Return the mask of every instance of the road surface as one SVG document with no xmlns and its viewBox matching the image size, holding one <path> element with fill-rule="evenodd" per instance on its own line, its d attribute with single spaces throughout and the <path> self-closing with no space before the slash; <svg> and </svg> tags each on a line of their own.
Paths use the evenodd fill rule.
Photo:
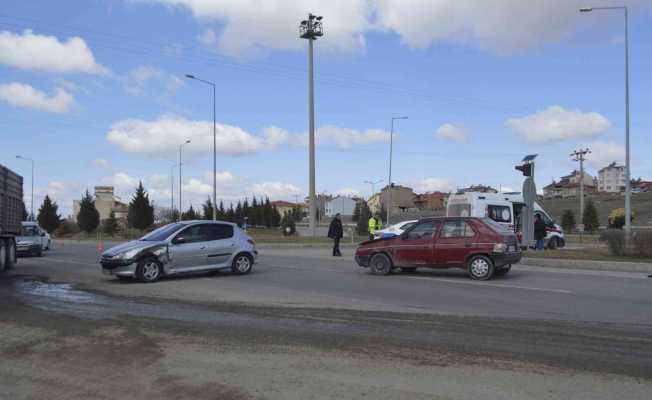
<svg viewBox="0 0 652 400">
<path fill-rule="evenodd" d="M 97 262 L 98 254 L 94 244 L 68 242 L 39 258 L 22 258 L 17 269 L 0 277 L 0 357 L 0 393 L 10 393 L 9 399 L 53 398 L 53 381 L 61 398 L 200 398 L 239 399 L 372 398 L 389 399 L 476 398 L 517 399 L 560 398 L 648 398 L 652 385 L 652 280 L 643 274 L 572 271 L 516 266 L 508 276 L 487 282 L 474 282 L 458 271 L 432 271 L 377 277 L 356 266 L 349 255 L 337 260 L 328 256 L 328 249 L 261 249 L 261 260 L 249 276 L 237 276 L 226 273 L 170 278 L 154 284 L 126 283 L 101 276 Z"/>
</svg>

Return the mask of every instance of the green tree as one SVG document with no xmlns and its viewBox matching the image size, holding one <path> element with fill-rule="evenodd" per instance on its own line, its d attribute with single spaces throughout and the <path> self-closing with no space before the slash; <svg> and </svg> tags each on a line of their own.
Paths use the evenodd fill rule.
<svg viewBox="0 0 652 400">
<path fill-rule="evenodd" d="M 625 208 L 616 208 L 618 209 L 613 209 L 610 213 L 608 217 L 608 224 L 609 228 L 616 229 L 622 229 L 625 224 Z M 630 222 L 634 220 L 634 214 L 632 211 Z"/>
<path fill-rule="evenodd" d="M 200 219 L 200 215 L 194 209 L 192 205 L 192 203 L 189 208 L 186 212 L 182 213 L 181 218 L 183 220 L 195 220 Z"/>
<path fill-rule="evenodd" d="M 356 227 L 357 235 L 364 236 L 368 235 L 368 221 L 371 217 L 371 212 L 366 202 L 360 202 L 360 212 L 359 217 L 357 221 Z"/>
<path fill-rule="evenodd" d="M 292 214 L 289 210 L 288 212 L 284 213 L 284 214 L 280 222 L 281 232 L 282 230 L 283 235 L 287 236 L 294 235 L 296 232 L 296 225 L 293 219 Z"/>
<path fill-rule="evenodd" d="M 571 232 L 575 229 L 576 225 L 576 221 L 575 216 L 572 210 L 568 209 L 567 209 L 563 211 L 561 223 L 562 227 L 566 233 L 570 233 Z"/>
<path fill-rule="evenodd" d="M 220 202 L 218 210 L 218 219 L 223 220 L 226 218 L 226 213 L 223 202 L 221 199 Z"/>
<path fill-rule="evenodd" d="M 361 200 L 356 202 L 354 210 L 352 217 L 352 221 L 357 223 L 360 218 L 361 208 L 361 204 L 363 201 Z"/>
<path fill-rule="evenodd" d="M 154 208 L 149 199 L 148 194 L 145 190 L 141 181 L 129 205 L 127 218 L 129 227 L 131 227 L 142 231 L 151 226 L 154 222 Z"/>
<path fill-rule="evenodd" d="M 117 218 L 115 217 L 115 213 L 111 210 L 109 217 L 109 218 L 105 219 L 102 224 L 102 228 L 103 232 L 109 235 L 114 235 L 118 232 L 120 227 Z"/>
<path fill-rule="evenodd" d="M 263 213 L 264 225 L 268 228 L 274 226 L 274 208 L 271 203 L 269 197 L 266 197 L 263 208 Z"/>
<path fill-rule="evenodd" d="M 589 199 L 585 207 L 583 216 L 582 221 L 584 225 L 584 230 L 591 233 L 596 232 L 599 228 L 599 221 L 597 211 L 595 205 L 591 199 Z"/>
<path fill-rule="evenodd" d="M 208 220 L 212 220 L 213 216 L 212 217 L 213 211 L 213 206 L 212 202 L 210 198 L 209 198 L 202 204 L 203 214 L 203 219 Z"/>
<path fill-rule="evenodd" d="M 39 209 L 38 217 L 37 218 L 39 225 L 45 229 L 50 234 L 56 230 L 61 223 L 61 217 L 58 213 L 58 206 L 56 202 L 52 202 L 48 195 L 46 195 L 42 205 Z"/>
<path fill-rule="evenodd" d="M 275 206 L 272 206 L 271 221 L 273 227 L 277 227 L 281 225 L 282 218 L 280 213 Z"/>
<path fill-rule="evenodd" d="M 80 210 L 77 216 L 77 221 L 79 228 L 83 231 L 87 233 L 91 233 L 99 226 L 100 222 L 100 218 L 99 213 L 95 206 L 95 202 L 93 198 L 87 189 L 80 202 Z"/>
</svg>

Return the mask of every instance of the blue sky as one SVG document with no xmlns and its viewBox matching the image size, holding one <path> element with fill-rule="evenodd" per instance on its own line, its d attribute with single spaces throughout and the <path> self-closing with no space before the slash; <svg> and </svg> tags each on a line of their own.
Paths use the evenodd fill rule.
<svg viewBox="0 0 652 400">
<path fill-rule="evenodd" d="M 307 124 L 306 41 L 298 38 L 298 23 L 310 11 L 324 15 L 325 36 L 316 42 L 317 191 L 330 193 L 351 192 L 368 196 L 370 189 L 365 180 L 387 179 L 388 137 L 391 116 L 409 116 L 396 124 L 393 181 L 423 191 L 452 189 L 478 183 L 518 190 L 522 179 L 512 167 L 527 153 L 538 153 L 537 183 L 539 188 L 575 168 L 568 154 L 581 146 L 591 147 L 588 172 L 624 158 L 623 17 L 619 12 L 578 13 L 576 8 L 587 3 L 573 0 L 487 1 L 484 9 L 473 0 L 400 2 L 396 0 L 306 1 L 113 0 L 65 1 L 4 1 L 0 13 L 0 107 L 3 142 L 1 163 L 24 175 L 29 201 L 29 163 L 14 158 L 19 154 L 36 159 L 36 204 L 48 192 L 68 214 L 73 200 L 97 184 L 113 184 L 121 196 L 127 199 L 140 179 L 159 205 L 169 205 L 171 167 L 178 158 L 178 145 L 187 137 L 193 141 L 185 147 L 183 175 L 184 207 L 204 201 L 211 192 L 212 148 L 212 108 L 210 87 L 183 78 L 187 72 L 217 83 L 218 159 L 218 197 L 228 201 L 254 195 L 293 200 L 308 193 L 306 128 Z M 647 1 L 625 1 L 630 9 L 632 176 L 652 179 L 647 137 L 652 125 L 649 37 L 652 33 L 652 8 Z M 608 4 L 594 0 L 591 5 Z"/>
</svg>

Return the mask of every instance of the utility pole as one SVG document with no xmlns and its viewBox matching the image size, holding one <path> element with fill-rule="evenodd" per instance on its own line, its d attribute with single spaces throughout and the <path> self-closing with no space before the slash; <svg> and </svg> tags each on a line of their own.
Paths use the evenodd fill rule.
<svg viewBox="0 0 652 400">
<path fill-rule="evenodd" d="M 579 193 L 580 201 L 580 214 L 579 218 L 582 220 L 584 213 L 584 166 L 585 156 L 591 153 L 590 149 L 586 148 L 587 149 L 581 149 L 577 150 L 570 154 L 574 161 L 578 161 L 580 164 L 580 195 Z"/>
<path fill-rule="evenodd" d="M 392 169 L 393 147 L 394 120 L 401 120 L 408 119 L 407 115 L 400 117 L 392 117 L 391 121 L 390 142 L 389 165 L 388 190 L 388 195 L 386 225 L 389 226 L 390 224 L 390 217 L 392 205 L 392 187 L 393 189 L 392 180 Z"/>
<path fill-rule="evenodd" d="M 170 209 L 173 214 L 174 210 L 174 169 L 176 165 L 177 164 L 173 164 L 170 168 L 171 174 L 170 173 L 171 193 L 171 209 Z"/>
<path fill-rule="evenodd" d="M 304 20 L 300 23 L 300 37 L 308 40 L 309 44 L 308 49 L 308 100 L 309 122 L 309 200 L 310 204 L 309 219 L 309 230 L 312 237 L 316 236 L 316 216 L 317 212 L 316 205 L 315 182 L 315 141 L 314 104 L 314 78 L 313 55 L 313 41 L 319 37 L 323 36 L 323 27 L 321 21 L 323 17 L 309 14 L 308 19 Z"/>
<path fill-rule="evenodd" d="M 191 142 L 190 140 L 186 140 L 185 142 L 179 145 L 179 213 L 178 218 L 179 222 L 181 220 L 182 208 L 182 154 L 182 149 L 184 145 L 189 143 Z"/>
</svg>

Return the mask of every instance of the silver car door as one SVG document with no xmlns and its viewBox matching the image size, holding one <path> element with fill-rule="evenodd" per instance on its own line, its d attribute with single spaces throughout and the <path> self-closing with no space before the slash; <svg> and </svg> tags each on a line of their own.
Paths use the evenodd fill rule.
<svg viewBox="0 0 652 400">
<path fill-rule="evenodd" d="M 206 263 L 211 268 L 219 268 L 229 266 L 229 262 L 236 248 L 234 226 L 227 224 L 211 224 L 206 226 L 207 234 L 209 240 L 206 244 L 208 249 Z"/>
<path fill-rule="evenodd" d="M 181 272 L 185 270 L 192 270 L 204 264 L 206 256 L 206 238 L 202 231 L 202 224 L 190 226 L 179 232 L 171 242 L 170 251 L 173 265 L 177 272 Z"/>
</svg>

